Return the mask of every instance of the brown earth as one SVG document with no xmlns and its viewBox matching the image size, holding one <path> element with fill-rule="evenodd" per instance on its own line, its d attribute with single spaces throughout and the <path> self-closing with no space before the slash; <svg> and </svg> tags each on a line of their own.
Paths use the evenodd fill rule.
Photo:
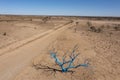
<svg viewBox="0 0 120 80">
<path fill-rule="evenodd" d="M 53 20 L 51 23 L 51 20 L 46 23 L 43 23 L 39 21 L 18 21 L 6 22 L 4 21 L 0 22 L 1 41 L 2 43 L 0 44 L 1 48 L 0 52 L 4 51 L 4 54 L 0 56 L 0 80 L 64 80 L 115 80 L 119 80 L 120 78 L 120 29 L 114 27 L 119 27 L 120 22 L 118 21 L 96 21 L 73 19 L 75 23 L 70 23 L 66 25 L 63 24 L 69 23 L 67 22 L 71 20 L 62 19 L 64 20 L 57 20 L 59 21 Z M 57 56 L 61 59 L 64 53 L 68 51 L 70 53 L 76 44 L 77 44 L 79 48 L 76 52 L 80 52 L 80 54 L 77 59 L 76 58 L 75 64 L 84 63 L 85 60 L 88 60 L 90 66 L 86 67 L 81 67 L 71 70 L 75 71 L 73 74 L 69 73 L 64 73 L 58 72 L 54 73 L 54 71 L 47 71 L 43 69 L 41 69 L 37 70 L 34 65 L 39 64 L 48 66 L 54 68 L 60 69 L 59 66 L 55 65 L 55 64 L 54 60 L 50 57 L 50 50 L 56 49 L 54 50 L 58 52 Z M 96 32 L 90 29 L 91 26 L 88 26 L 88 21 L 92 23 L 92 24 L 96 29 L 100 28 L 100 32 Z M 7 47 L 9 48 L 13 47 L 12 50 L 6 49 Z M 12 46 L 21 46 L 18 48 L 16 48 Z M 19 45 L 17 44 L 24 44 L 23 46 Z M 76 22 L 80 23 L 76 25 Z M 8 26 L 12 26 L 13 27 L 8 27 Z M 17 43 L 20 42 L 22 43 Z"/>
</svg>

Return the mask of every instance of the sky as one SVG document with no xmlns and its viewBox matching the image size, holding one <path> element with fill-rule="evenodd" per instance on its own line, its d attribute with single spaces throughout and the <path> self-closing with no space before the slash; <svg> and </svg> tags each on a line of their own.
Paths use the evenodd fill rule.
<svg viewBox="0 0 120 80">
<path fill-rule="evenodd" d="M 120 17 L 120 0 L 0 0 L 0 14 L 9 14 L 26 15 L 58 15 L 75 16 L 113 16 Z"/>
</svg>

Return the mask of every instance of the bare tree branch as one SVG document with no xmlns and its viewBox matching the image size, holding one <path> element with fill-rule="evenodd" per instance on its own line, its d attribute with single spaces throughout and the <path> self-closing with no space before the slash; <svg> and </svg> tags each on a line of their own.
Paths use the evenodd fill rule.
<svg viewBox="0 0 120 80">
<path fill-rule="evenodd" d="M 73 49 L 71 55 L 69 57 L 71 58 L 67 61 L 66 61 L 65 57 L 66 59 L 66 54 L 64 55 L 62 59 L 63 59 L 62 62 L 59 60 L 55 52 L 51 52 L 51 55 L 53 59 L 54 59 L 56 64 L 58 64 L 61 69 L 62 72 L 67 72 L 72 68 L 77 68 L 83 66 L 84 67 L 88 67 L 88 64 L 86 63 L 83 64 L 79 64 L 75 66 L 73 64 L 76 58 L 77 58 L 80 53 L 75 54 L 77 53 L 75 53 L 78 47 L 77 48 L 77 44 Z M 66 67 L 63 66 L 66 64 L 68 64 L 68 66 Z"/>
</svg>

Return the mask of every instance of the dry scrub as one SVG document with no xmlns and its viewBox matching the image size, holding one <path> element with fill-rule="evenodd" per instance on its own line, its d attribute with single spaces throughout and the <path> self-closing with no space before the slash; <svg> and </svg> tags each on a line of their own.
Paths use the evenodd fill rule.
<svg viewBox="0 0 120 80">
<path fill-rule="evenodd" d="M 55 71 L 51 70 L 53 71 L 47 71 L 43 69 L 36 70 L 35 67 L 32 66 L 25 69 L 20 75 L 16 77 L 16 80 L 64 80 L 62 79 L 67 80 L 119 80 L 120 78 L 120 39 L 120 35 L 119 37 L 120 31 L 119 32 L 118 28 L 115 28 L 112 23 L 103 23 L 105 24 L 98 22 L 92 22 L 92 26 L 94 26 L 96 30 L 97 29 L 99 28 L 102 29 L 102 32 L 97 33 L 93 31 L 89 31 L 90 27 L 87 24 L 87 22 L 79 22 L 77 25 L 77 27 L 75 26 L 69 28 L 59 36 L 58 36 L 57 40 L 56 40 L 50 44 L 50 46 L 38 56 L 34 59 L 32 64 L 36 65 L 39 64 L 40 64 L 51 67 L 55 69 L 61 69 L 55 63 L 54 65 L 54 60 L 51 60 L 50 54 L 49 51 L 55 48 L 55 52 L 56 51 L 60 54 L 56 54 L 59 58 L 65 54 L 62 53 L 65 53 L 68 49 L 68 52 L 71 52 L 73 45 L 79 44 L 79 49 L 76 51 L 81 53 L 77 59 L 79 59 L 74 63 L 84 63 L 84 60 L 88 59 L 87 60 L 89 61 L 90 67 L 84 68 L 85 67 L 81 67 L 73 70 L 76 72 L 74 74 L 68 73 L 63 73 L 59 72 L 59 71 L 54 74 L 53 72 Z M 76 32 L 74 31 L 75 29 L 76 27 Z"/>
<path fill-rule="evenodd" d="M 36 57 L 33 61 L 32 66 L 28 68 L 22 73 L 18 76 L 17 75 L 16 80 L 27 80 L 25 79 L 34 80 L 32 79 L 39 80 L 49 80 L 47 79 L 56 80 L 63 80 L 61 79 L 68 80 L 78 80 L 82 79 L 87 80 L 93 80 L 94 78 L 92 67 L 91 63 L 89 67 L 82 67 L 74 69 L 72 70 L 76 71 L 72 74 L 68 72 L 69 73 L 61 73 L 60 71 L 56 71 L 56 72 L 55 74 L 54 70 L 57 69 L 59 70 L 60 68 L 59 66 L 55 64 L 54 60 L 52 60 L 51 56 L 50 58 L 50 54 L 48 50 L 51 50 L 55 48 L 55 52 L 56 50 L 59 54 L 56 55 L 60 58 L 61 61 L 61 58 L 60 57 L 64 55 L 64 53 L 68 51 L 69 52 L 71 52 L 73 49 L 73 45 L 78 44 L 79 46 L 80 44 L 84 45 L 84 43 L 79 42 L 80 37 L 76 39 L 77 35 L 75 34 L 70 30 L 69 32 L 69 30 L 63 33 L 59 36 L 58 36 L 57 40 L 50 44 L 50 45 L 47 50 L 40 54 L 40 56 Z M 90 57 L 89 55 L 85 55 L 87 54 L 87 49 L 84 55 L 84 52 L 83 47 L 82 49 L 80 45 L 79 47 L 79 49 L 75 51 L 78 52 L 80 52 L 80 54 L 77 59 L 74 63 L 76 64 L 80 63 L 84 63 L 85 59 L 86 60 L 90 62 Z M 38 68 L 48 68 L 46 69 L 36 69 L 35 65 L 39 65 Z M 91 47 L 84 47 L 89 49 Z M 87 45 L 86 43 L 85 46 Z M 69 35 L 71 36 L 68 36 Z"/>
</svg>

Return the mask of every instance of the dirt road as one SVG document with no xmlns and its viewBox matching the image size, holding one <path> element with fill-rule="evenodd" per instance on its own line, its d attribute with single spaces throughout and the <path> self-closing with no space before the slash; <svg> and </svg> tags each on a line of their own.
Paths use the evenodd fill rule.
<svg viewBox="0 0 120 80">
<path fill-rule="evenodd" d="M 55 39 L 59 34 L 60 33 L 72 25 L 70 24 L 68 24 L 56 30 L 51 30 L 47 32 L 43 33 L 42 34 L 38 36 L 38 35 L 33 37 L 29 40 L 25 40 L 21 43 L 17 43 L 13 45 L 10 47 L 7 48 L 9 49 L 0 50 L 0 53 L 4 54 L 0 56 L 0 80 L 13 80 L 14 77 L 23 69 L 28 65 L 29 65 L 31 60 L 36 56 L 40 54 L 41 54 L 42 50 L 44 50 L 50 43 L 51 42 L 54 40 L 55 40 Z M 20 47 L 17 46 L 18 44 L 23 44 L 18 46 Z M 15 47 L 16 46 L 16 49 Z"/>
</svg>

